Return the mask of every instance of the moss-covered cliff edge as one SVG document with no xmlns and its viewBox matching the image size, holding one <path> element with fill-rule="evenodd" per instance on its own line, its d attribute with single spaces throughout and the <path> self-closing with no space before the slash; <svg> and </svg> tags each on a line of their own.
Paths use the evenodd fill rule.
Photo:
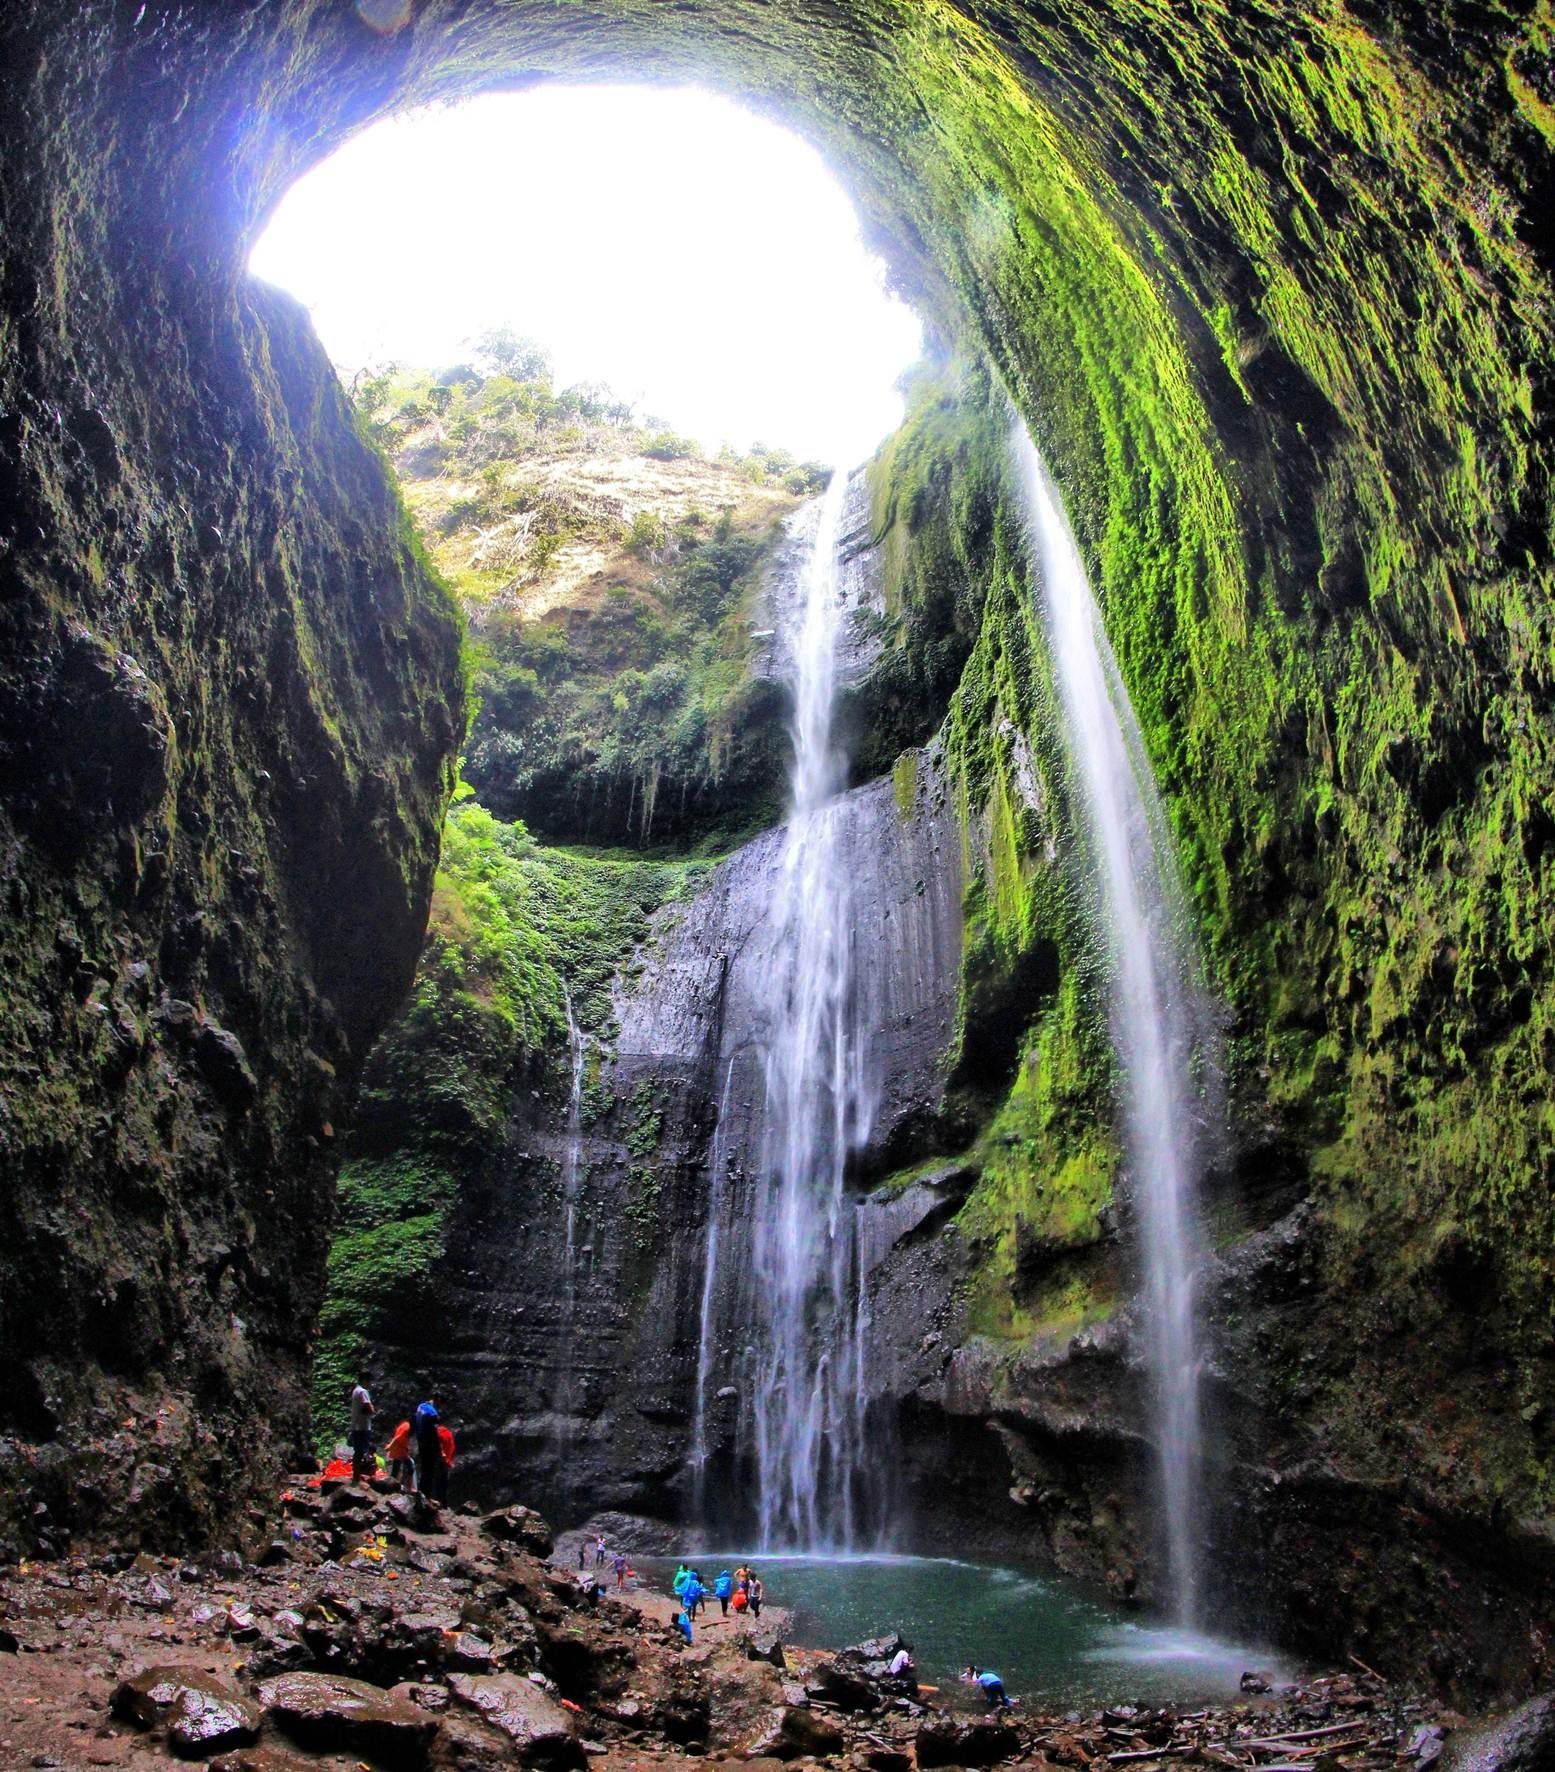
<svg viewBox="0 0 1555 1772">
<path fill-rule="evenodd" d="M 298 1390 L 300 1291 L 247 1318 L 227 1295 L 265 1296 L 236 1256 L 201 1266 L 280 1176 L 315 1200 L 327 1165 L 300 1119 L 273 1149 L 206 1106 L 187 1167 L 106 1155 L 137 1115 L 98 1080 L 114 1011 L 84 1019 L 121 908 L 59 942 L 60 906 L 126 890 L 161 853 L 190 891 L 156 899 L 158 949 L 220 1090 L 254 1074 L 260 1017 L 216 1008 L 264 979 L 287 1114 L 303 1114 L 306 1052 L 348 1074 L 310 1018 L 365 1036 L 413 948 L 449 734 L 425 723 L 447 703 L 441 620 L 392 536 L 396 514 L 330 390 L 271 359 L 238 272 L 243 243 L 283 183 L 364 119 L 405 103 L 547 73 L 697 74 L 795 120 L 829 145 L 895 266 L 948 339 L 971 337 L 1027 415 L 1066 492 L 1176 825 L 1212 979 L 1232 1013 L 1227 1078 L 1244 1140 L 1224 1229 L 1228 1239 L 1308 1190 L 1313 1201 L 1251 1341 L 1278 1382 L 1227 1386 L 1227 1434 L 1281 1479 L 1242 1493 L 1254 1569 L 1294 1568 L 1289 1533 L 1320 1529 L 1302 1608 L 1332 1638 L 1363 1645 L 1398 1555 L 1420 1557 L 1437 1611 L 1451 1608 L 1452 1544 L 1488 1547 L 1499 1590 L 1539 1596 L 1547 1521 L 1550 1195 L 1549 295 L 1550 21 L 1543 2 L 1160 7 L 1147 0 L 945 3 L 483 5 L 428 0 L 399 32 L 373 33 L 354 10 L 296 0 L 259 14 L 28 2 L 0 26 L 14 87 L 5 160 L 7 554 L 6 801 L 27 842 L 15 850 L 17 1103 L 89 1089 L 93 1111 L 42 1114 L 17 1146 L 13 1191 L 92 1258 L 52 1320 L 7 1277 L 6 1333 L 75 1356 L 117 1338 L 83 1322 L 116 1238 L 148 1213 L 166 1240 L 158 1297 L 198 1298 L 200 1323 L 272 1323 L 281 1418 Z M 1057 1481 L 1040 1332 L 1058 1325 L 1043 1238 L 1097 1219 L 1109 1154 L 1086 1111 L 1103 1064 L 1046 842 L 1063 824 L 1044 745 L 1041 655 L 997 510 L 989 591 L 951 721 L 951 768 L 988 850 L 970 908 L 969 1032 L 1013 978 L 1040 1007 L 1022 1052 L 978 1056 L 969 1084 L 1001 1091 L 1000 1067 L 1023 1058 L 1002 1154 L 965 1210 L 980 1242 L 977 1364 L 933 1406 L 994 1422 L 987 1466 L 995 1496 L 1014 1458 L 1035 1531 L 1080 1517 Z M 182 852 L 122 839 L 164 815 L 207 728 L 242 721 L 258 657 L 299 703 L 265 733 L 305 732 L 326 765 L 286 777 L 247 743 L 211 747 L 215 792 L 258 809 L 289 779 L 328 782 L 328 807 L 179 825 Z M 272 656 L 220 627 L 257 583 L 283 631 L 288 566 L 304 541 L 307 584 L 335 590 Z M 297 502 L 294 451 L 366 464 L 315 525 Z M 45 733 L 79 770 L 61 826 L 93 853 L 51 859 Z M 259 848 L 279 855 L 275 921 L 226 913 Z M 1543 1667 L 1536 1618 L 1521 1610 L 1508 1682 Z M 75 1407 L 18 1421 L 18 1443 L 43 1444 Z M 347 883 L 378 882 L 377 915 L 349 920 Z M 322 1256 L 293 1229 L 277 1259 L 315 1273 Z M 176 1223 L 227 1188 L 215 1236 Z M 341 714 L 361 658 L 384 680 Z M 205 1345 L 177 1310 L 166 1346 Z"/>
</svg>

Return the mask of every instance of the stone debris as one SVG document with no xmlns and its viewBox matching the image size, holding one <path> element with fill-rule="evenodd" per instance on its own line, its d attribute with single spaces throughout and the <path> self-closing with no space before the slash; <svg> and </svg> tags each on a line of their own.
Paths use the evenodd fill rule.
<svg viewBox="0 0 1555 1772">
<path fill-rule="evenodd" d="M 156 1769 L 175 1755 L 226 1772 L 486 1772 L 519 1765 L 549 1772 L 638 1772 L 684 1756 L 764 1772 L 800 1761 L 856 1772 L 1011 1765 L 1015 1772 L 1166 1772 L 1183 1764 L 1229 1772 L 1453 1772 L 1455 1715 L 1395 1692 L 1368 1667 L 1291 1686 L 1250 1672 L 1242 1703 L 1196 1710 L 1119 1705 L 1095 1712 L 985 1711 L 979 1695 L 951 1683 L 937 1693 L 889 1670 L 902 1638 L 887 1633 L 829 1653 L 785 1642 L 784 1617 L 704 1620 L 692 1648 L 667 1623 L 672 1606 L 660 1596 L 621 1599 L 569 1566 L 541 1560 L 554 1538 L 543 1519 L 522 1506 L 485 1513 L 433 1508 L 388 1486 L 297 1482 L 280 1498 L 286 1559 L 247 1564 L 228 1556 L 204 1565 L 148 1556 L 30 1564 L 0 1574 L 0 1634 L 9 1690 L 39 1709 L 22 1759 L 10 1735 L 0 1742 L 0 1762 Z M 1510 1730 L 1514 1739 L 1540 1743 L 1551 1728 L 1548 1711 L 1532 1707 Z M 1462 1763 L 1474 1772 L 1497 1761 L 1484 1754 Z"/>
</svg>

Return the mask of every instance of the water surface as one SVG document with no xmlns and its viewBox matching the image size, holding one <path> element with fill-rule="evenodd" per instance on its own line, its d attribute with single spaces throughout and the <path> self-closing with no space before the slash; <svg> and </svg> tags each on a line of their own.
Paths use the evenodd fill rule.
<svg viewBox="0 0 1555 1772">
<path fill-rule="evenodd" d="M 764 1580 L 767 1603 L 792 1611 L 794 1641 L 833 1649 L 896 1629 L 913 1644 L 920 1677 L 948 1692 L 968 1661 L 992 1667 L 1002 1675 L 1011 1694 L 1035 1709 L 1060 1704 L 1203 1702 L 1234 1699 L 1244 1669 L 1272 1669 L 1267 1653 L 1156 1623 L 1126 1622 L 1065 1578 L 949 1559 L 888 1555 L 818 1557 L 778 1554 L 750 1558 Z M 709 1586 L 718 1572 L 747 1560 L 747 1552 L 724 1556 L 696 1554 L 691 1560 Z M 652 1586 L 668 1588 L 674 1559 L 636 1558 L 633 1564 Z"/>
</svg>

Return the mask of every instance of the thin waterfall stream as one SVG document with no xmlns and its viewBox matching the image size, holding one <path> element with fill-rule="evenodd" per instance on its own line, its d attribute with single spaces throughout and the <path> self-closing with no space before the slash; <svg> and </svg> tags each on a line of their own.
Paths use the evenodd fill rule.
<svg viewBox="0 0 1555 1772">
<path fill-rule="evenodd" d="M 733 1388 L 713 1392 L 715 1366 L 738 1348 L 739 1445 L 752 1480 L 757 1541 L 761 1549 L 851 1548 L 864 1531 L 865 1328 L 855 1206 L 846 1184 L 848 1162 L 869 1136 L 874 1104 L 861 1030 L 852 897 L 845 859 L 846 767 L 833 734 L 842 580 L 839 561 L 849 475 L 838 470 L 822 496 L 790 521 L 789 612 L 783 623 L 790 662 L 792 767 L 790 814 L 777 846 L 765 921 L 772 932 L 771 961 L 752 980 L 752 1024 L 746 1042 L 731 1053 L 725 1068 L 713 1141 L 689 1472 L 696 1519 L 709 1518 L 708 1464 L 714 1439 L 709 1417 Z M 730 1170 L 736 1093 L 753 1096 L 748 1165 Z M 720 1267 L 732 1274 L 727 1289 L 714 1285 Z"/>
<path fill-rule="evenodd" d="M 1121 1074 L 1124 1154 L 1139 1218 L 1146 1279 L 1147 1326 L 1169 1582 L 1177 1622 L 1190 1627 L 1197 1622 L 1202 1450 L 1194 1279 L 1199 1249 L 1195 1201 L 1202 1158 L 1194 1067 L 1204 1054 L 1203 1027 L 1171 838 L 1140 731 L 1060 496 L 1024 425 L 1016 423 L 1013 443 L 1068 748 L 1094 866 L 1100 876 L 1103 937 L 1111 972 L 1111 1026 Z"/>
<path fill-rule="evenodd" d="M 848 1157 L 868 1137 L 871 1109 L 854 1009 L 851 897 L 839 847 L 839 800 L 847 773 L 833 735 L 839 607 L 839 541 L 849 475 L 835 471 L 815 514 L 815 532 L 801 575 L 802 611 L 793 647 L 792 804 L 772 910 L 785 963 L 769 982 L 771 1018 L 764 1059 L 763 1159 L 752 1229 L 752 1270 L 761 1314 L 753 1387 L 760 1543 L 762 1547 L 852 1545 L 859 1526 L 854 1507 L 863 1448 L 863 1352 L 857 1333 L 856 1225 L 845 1182 Z"/>
</svg>

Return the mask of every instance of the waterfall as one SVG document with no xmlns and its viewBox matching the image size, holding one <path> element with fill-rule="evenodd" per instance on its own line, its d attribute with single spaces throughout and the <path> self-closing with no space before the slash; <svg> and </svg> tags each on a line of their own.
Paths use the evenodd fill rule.
<svg viewBox="0 0 1555 1772">
<path fill-rule="evenodd" d="M 1146 1276 L 1149 1342 L 1168 1572 L 1179 1622 L 1192 1625 L 1197 1611 L 1198 1490 L 1202 1460 L 1194 1292 L 1199 1107 L 1191 1074 L 1201 1047 L 1201 1017 L 1170 836 L 1139 729 L 1060 498 L 1024 426 L 1017 423 L 1013 445 L 1076 788 L 1101 889 L 1103 925 L 1111 971 L 1111 1027 L 1122 1078 L 1123 1149 L 1135 1196 Z"/>
<path fill-rule="evenodd" d="M 839 535 L 849 475 L 838 470 L 818 506 L 805 514 L 815 529 L 801 572 L 802 610 L 793 644 L 792 801 L 771 913 L 779 935 L 779 962 L 762 982 L 767 1011 L 760 1166 L 750 1224 L 750 1281 L 757 1325 L 749 1380 L 762 1547 L 849 1545 L 859 1527 L 855 1512 L 863 1459 L 863 1365 L 854 1209 L 844 1184 L 848 1157 L 868 1136 L 872 1106 L 856 1023 L 850 894 L 839 843 L 840 796 L 846 772 L 832 735 L 839 597 Z"/>
<path fill-rule="evenodd" d="M 554 1437 L 558 1488 L 563 1497 L 571 1495 L 570 1465 L 578 1399 L 577 1375 L 573 1362 L 577 1342 L 576 1319 L 580 1256 L 578 1232 L 582 1128 L 582 1088 L 586 1055 L 585 1039 L 575 1017 L 571 994 L 563 987 L 567 1023 L 570 1083 L 565 1138 L 560 1167 L 564 1212 L 564 1287 L 558 1345 L 557 1390 L 553 1401 Z"/>
<path fill-rule="evenodd" d="M 701 1523 L 706 1521 L 706 1474 L 711 1451 L 708 1424 L 708 1394 L 715 1351 L 718 1264 L 724 1219 L 729 1155 L 727 1134 L 731 1111 L 736 1057 L 731 1055 L 725 1070 L 709 1160 L 709 1191 L 699 1323 L 698 1358 L 693 1410 L 694 1432 L 691 1466 L 692 1488 L 692 1518 Z"/>
</svg>

